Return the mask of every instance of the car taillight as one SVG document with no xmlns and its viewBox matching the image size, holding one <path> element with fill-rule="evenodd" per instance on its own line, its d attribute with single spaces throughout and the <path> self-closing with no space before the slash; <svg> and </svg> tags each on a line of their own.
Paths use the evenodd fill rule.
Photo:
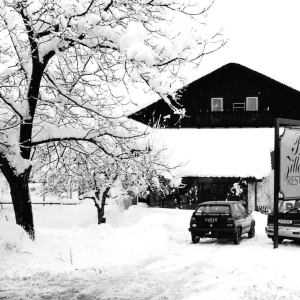
<svg viewBox="0 0 300 300">
<path fill-rule="evenodd" d="M 195 228 L 196 226 L 197 228 L 196 220 L 197 219 L 193 216 L 192 215 L 190 222 L 190 226 Z"/>
<path fill-rule="evenodd" d="M 231 217 L 230 216 L 227 220 L 227 226 L 229 227 L 233 227 L 234 225 L 234 219 Z"/>
</svg>

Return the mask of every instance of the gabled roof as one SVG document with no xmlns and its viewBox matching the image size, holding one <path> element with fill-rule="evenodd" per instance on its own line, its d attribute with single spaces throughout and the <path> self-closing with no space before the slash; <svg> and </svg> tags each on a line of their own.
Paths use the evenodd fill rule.
<svg viewBox="0 0 300 300">
<path fill-rule="evenodd" d="M 263 97 L 270 99 L 274 106 L 280 106 L 274 110 L 275 114 L 274 117 L 291 118 L 295 118 L 295 112 L 300 106 L 300 92 L 288 86 L 265 75 L 237 63 L 229 63 L 194 81 L 177 91 L 176 101 L 172 103 L 175 107 L 182 108 L 186 108 L 187 116 L 192 116 L 201 110 L 201 106 L 204 102 L 203 97 L 207 97 L 211 94 L 221 98 L 224 93 L 231 94 L 233 98 L 236 91 L 244 92 L 244 95 L 251 96 L 258 94 Z M 159 100 L 129 116 L 130 118 L 148 125 L 153 126 L 159 119 L 167 117 L 172 112 L 169 106 L 161 98 Z M 210 107 L 206 107 L 205 110 L 210 109 Z M 172 125 L 169 127 L 175 127 L 171 121 Z M 148 121 L 152 118 L 152 122 Z"/>
<path fill-rule="evenodd" d="M 197 85 L 198 82 L 201 81 L 209 79 L 217 74 L 221 74 L 223 75 L 225 73 L 233 75 L 242 73 L 247 74 L 250 76 L 252 76 L 256 77 L 263 82 L 268 82 L 272 84 L 278 85 L 289 90 L 289 91 L 293 91 L 297 93 L 300 93 L 299 91 L 267 76 L 263 74 L 249 68 L 237 63 L 229 63 L 211 72 L 192 82 L 181 89 L 182 90 L 187 88 L 192 85 Z"/>
</svg>

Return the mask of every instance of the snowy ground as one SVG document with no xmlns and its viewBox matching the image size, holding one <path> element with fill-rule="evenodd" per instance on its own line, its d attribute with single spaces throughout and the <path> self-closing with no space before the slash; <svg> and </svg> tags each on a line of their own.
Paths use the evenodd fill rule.
<svg viewBox="0 0 300 300">
<path fill-rule="evenodd" d="M 96 225 L 96 209 L 88 199 L 80 205 L 68 206 L 34 206 L 34 213 L 36 233 L 36 242 L 30 241 L 22 229 L 14 225 L 12 207 L 6 204 L 0 212 L 0 299 L 63 299 L 67 300 L 78 299 L 165 299 L 182 299 L 186 300 L 211 299 L 300 299 L 300 286 L 298 282 L 298 272 L 300 268 L 300 262 L 297 258 L 300 248 L 299 244 L 286 242 L 275 250 L 264 232 L 267 217 L 259 213 L 253 213 L 256 220 L 256 236 L 249 240 L 246 235 L 238 246 L 229 240 L 206 239 L 195 245 L 191 243 L 188 228 L 191 211 L 154 208 L 149 208 L 141 204 L 123 212 L 115 205 L 108 206 L 107 217 L 108 224 Z"/>
</svg>

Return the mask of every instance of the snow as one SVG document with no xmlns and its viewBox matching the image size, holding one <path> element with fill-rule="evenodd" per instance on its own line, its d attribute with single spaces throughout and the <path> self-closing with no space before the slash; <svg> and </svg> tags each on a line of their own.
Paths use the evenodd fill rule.
<svg viewBox="0 0 300 300">
<path fill-rule="evenodd" d="M 0 104 L 9 112 L 2 123 L 9 128 L 9 122 L 15 114 L 23 118 L 29 118 L 29 103 L 26 97 L 33 74 L 33 54 L 43 66 L 43 73 L 38 100 L 33 118 L 33 132 L 31 142 L 32 146 L 52 141 L 76 139 L 94 141 L 108 152 L 112 152 L 113 147 L 107 145 L 108 136 L 119 138 L 132 137 L 132 133 L 124 129 L 123 114 L 128 115 L 131 108 L 157 100 L 158 92 L 168 102 L 167 95 L 173 95 L 184 83 L 186 78 L 176 66 L 186 66 L 185 59 L 190 66 L 191 60 L 198 61 L 197 56 L 205 49 L 209 52 L 210 46 L 215 48 L 215 43 L 198 44 L 204 32 L 202 24 L 193 18 L 188 18 L 185 5 L 181 6 L 173 1 L 156 1 L 146 4 L 139 1 L 132 3 L 101 1 L 91 2 L 83 0 L 43 1 L 38 0 L 28 1 L 23 11 L 25 18 L 21 16 L 11 0 L 0 2 L 0 18 L 4 21 L 0 23 L 3 41 L 1 51 L 5 54 L 0 63 L 0 71 L 5 87 Z M 30 162 L 14 154 L 7 158 L 17 173 L 21 173 L 30 166 Z M 23 19 L 27 19 L 33 30 L 37 53 L 32 54 L 30 50 L 30 39 Z M 193 6 L 193 13 L 203 9 L 202 5 Z M 23 139 L 18 136 L 14 141 L 15 146 L 19 148 L 18 141 Z M 77 83 L 70 89 L 68 82 Z M 166 7 L 164 3 L 172 4 L 171 8 Z M 7 149 L 0 149 L 6 156 Z M 43 6 L 44 14 L 38 13 Z M 0 145 L 4 142 L 0 135 Z M 175 112 L 182 114 L 184 109 Z M 99 13 L 106 8 L 107 12 Z M 153 7 L 156 2 L 157 10 Z"/>
<path fill-rule="evenodd" d="M 167 149 L 168 153 L 168 160 L 171 166 L 184 165 L 177 170 L 177 175 L 182 177 L 187 176 L 214 177 L 251 177 L 262 178 L 270 175 L 271 171 L 271 158 L 270 153 L 274 147 L 274 129 L 154 129 L 150 137 L 154 146 Z"/>
<path fill-rule="evenodd" d="M 68 125 L 57 126 L 50 123 L 40 121 L 35 123 L 34 126 L 32 142 L 34 144 L 39 144 L 47 142 L 53 139 L 57 140 L 70 139 L 86 140 L 88 141 L 101 136 L 111 136 L 121 138 L 128 138 L 132 137 L 136 134 L 142 135 L 144 132 L 132 132 L 135 130 L 131 126 L 135 125 L 131 121 L 124 117 L 120 117 L 122 118 L 115 119 L 114 127 L 106 128 L 105 126 L 98 128 L 99 127 L 87 129 L 78 128 Z"/>
<path fill-rule="evenodd" d="M 20 153 L 20 149 L 18 141 L 18 136 L 17 131 L 13 129 L 10 129 L 0 133 L 0 145 L 1 145 L 0 150 L 4 151 L 4 156 L 10 165 L 13 171 L 17 174 L 23 173 L 24 171 L 30 167 L 31 163 L 31 161 L 22 157 Z"/>
<path fill-rule="evenodd" d="M 251 239 L 244 235 L 240 245 L 234 245 L 232 241 L 227 239 L 202 239 L 199 244 L 192 244 L 188 230 L 191 211 L 174 209 L 151 208 L 141 203 L 123 211 L 113 203 L 107 205 L 107 223 L 97 226 L 96 210 L 91 200 L 85 200 L 80 205 L 52 206 L 33 206 L 36 232 L 36 241 L 32 242 L 20 227 L 14 224 L 12 206 L 6 205 L 0 212 L 0 298 L 5 299 L 182 299 L 186 300 L 203 299 L 299 299 L 300 293 L 297 276 L 300 264 L 296 258 L 299 251 L 299 244 L 292 242 L 285 242 L 274 251 L 272 241 L 265 235 L 266 215 L 253 212 L 256 223 L 256 236 Z"/>
</svg>

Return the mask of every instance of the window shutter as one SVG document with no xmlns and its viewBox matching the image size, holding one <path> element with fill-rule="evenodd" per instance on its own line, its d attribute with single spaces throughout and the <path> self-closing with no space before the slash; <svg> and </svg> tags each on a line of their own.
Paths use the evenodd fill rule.
<svg viewBox="0 0 300 300">
<path fill-rule="evenodd" d="M 257 111 L 258 109 L 258 98 L 256 97 L 247 97 L 246 100 L 246 110 L 249 111 Z"/>
</svg>

